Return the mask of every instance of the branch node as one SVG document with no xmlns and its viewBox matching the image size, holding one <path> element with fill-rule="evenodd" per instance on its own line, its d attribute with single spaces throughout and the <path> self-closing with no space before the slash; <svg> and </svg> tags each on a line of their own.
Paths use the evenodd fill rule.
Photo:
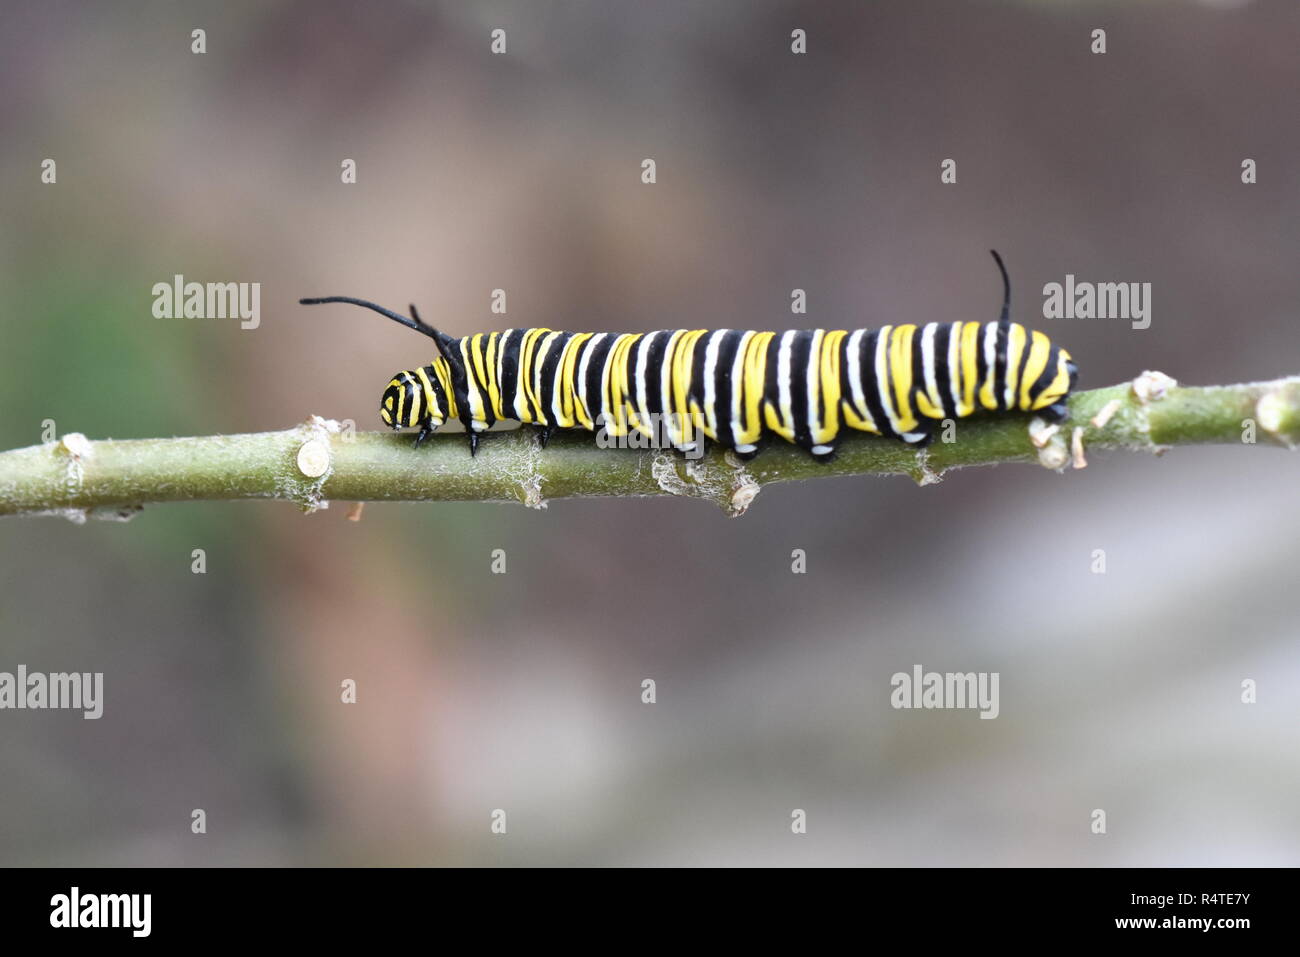
<svg viewBox="0 0 1300 957">
<path fill-rule="evenodd" d="M 277 478 L 275 491 L 277 496 L 295 502 L 306 514 L 329 507 L 321 490 L 333 471 L 333 461 L 330 443 L 331 437 L 341 432 L 341 423 L 312 414 L 296 432 L 304 438 L 295 455 L 295 470 L 287 470 Z"/>
<path fill-rule="evenodd" d="M 1048 423 L 1045 419 L 1035 416 L 1029 423 L 1028 430 L 1031 443 L 1038 449 L 1043 449 L 1048 443 L 1060 430 L 1060 425 L 1056 423 Z"/>
<path fill-rule="evenodd" d="M 737 518 L 743 516 L 761 490 L 760 483 L 747 474 L 741 473 L 737 478 L 731 497 L 728 512 L 730 517 Z"/>
<path fill-rule="evenodd" d="M 300 472 L 308 478 L 317 479 L 326 474 L 330 469 L 330 450 L 327 443 L 317 438 L 313 438 L 304 443 L 299 449 L 297 455 L 297 466 Z"/>
<path fill-rule="evenodd" d="M 91 457 L 93 453 L 93 445 L 84 434 L 73 432 L 65 435 L 59 440 L 55 447 L 58 452 L 66 455 L 75 460 L 79 460 Z"/>
<path fill-rule="evenodd" d="M 1038 450 L 1037 460 L 1045 468 L 1060 472 L 1068 465 L 1071 459 L 1070 452 L 1067 448 L 1064 439 L 1057 431 L 1044 446 Z"/>
<path fill-rule="evenodd" d="M 1279 388 L 1267 392 L 1258 399 L 1256 405 L 1256 419 L 1262 429 L 1287 448 L 1293 450 L 1297 448 L 1297 424 L 1294 412 L 1294 401 L 1285 388 Z"/>
<path fill-rule="evenodd" d="M 1147 370 L 1132 381 L 1132 390 L 1139 403 L 1145 405 L 1164 398 L 1169 389 L 1177 386 L 1177 381 L 1171 377 L 1159 371 Z"/>
<path fill-rule="evenodd" d="M 916 452 L 916 467 L 908 472 L 919 487 L 937 484 L 942 480 L 942 473 L 936 473 L 929 465 L 929 454 L 928 449 L 922 448 Z"/>
</svg>

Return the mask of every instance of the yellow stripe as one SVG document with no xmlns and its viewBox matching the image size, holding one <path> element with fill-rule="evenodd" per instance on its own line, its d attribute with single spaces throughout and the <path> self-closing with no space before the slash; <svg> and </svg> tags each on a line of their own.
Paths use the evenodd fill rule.
<svg viewBox="0 0 1300 957">
<path fill-rule="evenodd" d="M 436 399 L 432 385 L 423 367 L 417 367 L 415 371 L 424 392 L 429 418 L 439 420 L 434 424 L 440 424 L 443 420 L 442 411 Z"/>
<path fill-rule="evenodd" d="M 1066 393 L 1069 387 L 1069 375 L 1066 365 L 1070 358 L 1069 354 L 1063 349 L 1058 352 L 1057 372 L 1049 385 L 1034 402 L 1033 409 L 1038 410 L 1051 405 L 1060 400 Z"/>
<path fill-rule="evenodd" d="M 605 382 L 608 406 L 606 413 L 611 435 L 620 436 L 628 433 L 627 383 L 628 377 L 627 356 L 630 349 L 634 347 L 641 336 L 637 334 L 621 334 L 610 352 L 606 366 Z"/>
<path fill-rule="evenodd" d="M 1019 382 L 1018 378 L 1020 361 L 1023 354 L 1026 336 L 1024 327 L 1018 324 L 1012 324 L 1009 328 L 1007 358 L 1006 362 L 1007 372 L 1006 381 L 1003 385 L 1005 398 L 1005 391 L 1011 392 L 1012 398 L 1008 405 L 1015 408 L 1015 397 Z"/>
<path fill-rule="evenodd" d="M 792 411 L 794 387 L 797 380 L 804 380 L 808 370 L 804 369 L 804 375 L 797 374 L 794 365 L 794 357 L 793 338 L 789 349 L 790 363 L 789 367 L 790 383 L 787 396 L 781 396 L 780 381 L 781 371 L 780 366 L 782 346 L 779 340 L 784 338 L 784 334 L 776 334 L 777 344 L 777 364 L 778 387 L 775 403 L 770 396 L 764 404 L 764 414 L 767 427 L 787 441 L 793 442 L 795 438 L 795 428 Z"/>
<path fill-rule="evenodd" d="M 480 333 L 471 337 L 468 347 L 473 358 L 475 375 L 478 382 L 483 383 L 487 382 L 489 378 L 484 367 L 484 355 L 483 342 L 484 334 Z"/>
<path fill-rule="evenodd" d="M 394 421 L 401 425 L 405 424 L 403 413 L 405 401 L 405 391 L 404 386 L 399 377 L 395 377 L 389 384 L 397 386 L 396 393 L 397 397 L 396 410 Z"/>
<path fill-rule="evenodd" d="M 693 444 L 695 437 L 695 425 L 691 418 L 690 389 L 695 351 L 701 338 L 707 334 L 708 330 L 692 330 L 685 333 L 679 340 L 673 357 L 671 389 L 672 393 L 672 406 L 668 420 L 671 438 L 675 445 Z"/>
<path fill-rule="evenodd" d="M 988 361 L 985 376 L 979 391 L 980 403 L 985 410 L 993 410 L 997 408 L 998 402 L 995 396 L 997 384 L 996 377 L 997 337 L 995 332 L 994 337 L 994 353 L 992 359 Z M 980 331 L 979 340 L 981 352 L 984 352 L 984 343 L 989 334 L 988 331 L 992 324 L 987 324 Z"/>
<path fill-rule="evenodd" d="M 937 407 L 930 399 L 926 392 L 920 392 L 916 394 L 916 402 L 917 410 L 923 418 L 930 419 L 943 419 L 943 414 L 941 407 Z"/>
<path fill-rule="evenodd" d="M 536 355 L 539 343 L 552 331 L 544 328 L 529 329 L 521 346 L 518 375 L 519 375 L 519 385 L 526 399 L 525 410 L 527 417 L 521 420 L 526 423 L 539 424 L 544 420 L 538 418 L 539 414 L 544 416 L 546 411 L 541 409 L 541 403 L 534 386 Z"/>
<path fill-rule="evenodd" d="M 820 370 L 820 392 L 825 409 L 824 417 L 820 421 L 820 427 L 813 435 L 814 444 L 825 444 L 834 440 L 838 435 L 840 428 L 840 407 L 842 395 L 841 370 L 842 343 L 848 333 L 842 330 L 827 332 L 822 339 Z"/>
<path fill-rule="evenodd" d="M 576 380 L 577 361 L 581 345 L 594 336 L 594 333 L 578 333 L 570 339 L 560 366 L 561 372 L 559 385 L 564 391 L 564 408 L 570 424 L 564 427 L 572 427 L 575 419 L 584 428 L 589 430 L 593 428 L 593 423 L 578 393 L 578 384 Z"/>
<path fill-rule="evenodd" d="M 1020 391 L 1018 408 L 1024 411 L 1030 411 L 1032 400 L 1030 392 L 1034 384 L 1046 368 L 1047 362 L 1050 356 L 1051 346 L 1050 341 L 1047 336 L 1035 329 L 1030 336 L 1030 352 L 1023 379 L 1020 383 Z"/>
<path fill-rule="evenodd" d="M 466 385 L 469 404 L 469 411 L 471 422 L 486 423 L 482 398 L 477 386 L 472 368 L 473 358 L 471 346 L 471 338 L 466 338 L 461 340 L 460 350 L 462 367 L 467 370 L 467 380 Z"/>
<path fill-rule="evenodd" d="M 964 324 L 961 333 L 961 341 L 960 364 L 962 376 L 961 402 L 957 414 L 962 417 L 972 414 L 975 408 L 975 394 L 977 374 L 977 361 L 980 323 L 969 322 Z"/>
<path fill-rule="evenodd" d="M 762 423 L 759 416 L 759 410 L 766 373 L 766 356 L 769 343 L 776 334 L 772 332 L 760 332 L 752 336 L 747 347 L 743 375 L 744 390 L 742 408 L 743 419 L 742 428 L 736 436 L 737 444 L 755 444 L 761 435 Z"/>
<path fill-rule="evenodd" d="M 911 402 L 912 376 L 912 337 L 917 327 L 912 324 L 904 324 L 895 328 L 892 333 L 890 343 L 889 360 L 891 381 L 893 386 L 898 423 L 895 427 L 896 431 L 905 432 L 912 432 L 918 425 Z"/>
</svg>

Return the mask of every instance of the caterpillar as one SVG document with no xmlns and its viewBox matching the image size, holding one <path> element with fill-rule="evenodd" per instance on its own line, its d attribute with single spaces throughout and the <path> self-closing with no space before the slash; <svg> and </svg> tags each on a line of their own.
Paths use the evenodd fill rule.
<svg viewBox="0 0 1300 957">
<path fill-rule="evenodd" d="M 417 428 L 416 448 L 449 418 L 463 422 L 474 455 L 481 433 L 502 419 L 540 426 L 543 447 L 556 429 L 603 429 L 618 438 L 634 430 L 688 452 L 709 439 L 747 459 L 757 454 L 769 434 L 796 444 L 820 460 L 830 460 L 846 428 L 896 438 L 917 447 L 929 444 L 940 422 L 984 412 L 1031 411 L 1051 421 L 1063 420 L 1078 371 L 1069 354 L 1045 335 L 1010 321 L 1010 281 L 1000 255 L 992 251 L 1003 280 L 1003 305 L 999 321 L 885 325 L 879 329 L 758 331 L 680 329 L 641 333 L 578 333 L 539 328 L 516 329 L 452 338 L 425 324 L 412 304 L 410 318 L 368 301 L 342 296 L 302 299 L 300 304 L 347 303 L 370 309 L 434 339 L 440 355 L 427 365 L 395 374 L 381 397 L 380 418 L 391 429 Z"/>
</svg>

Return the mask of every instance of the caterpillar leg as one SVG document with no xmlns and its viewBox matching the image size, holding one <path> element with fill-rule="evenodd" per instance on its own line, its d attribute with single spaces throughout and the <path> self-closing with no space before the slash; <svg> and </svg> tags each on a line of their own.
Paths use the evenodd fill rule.
<svg viewBox="0 0 1300 957">
<path fill-rule="evenodd" d="M 471 457 L 475 456 L 479 446 L 480 437 L 479 433 L 471 429 L 467 431 L 468 441 Z"/>
<path fill-rule="evenodd" d="M 422 443 L 434 433 L 437 427 L 432 425 L 430 420 L 427 419 L 420 423 L 420 428 L 415 438 L 414 447 L 418 449 Z"/>
<path fill-rule="evenodd" d="M 689 445 L 677 446 L 678 451 L 688 458 L 699 458 L 704 456 L 708 452 L 709 446 L 708 440 L 701 434 Z"/>
<path fill-rule="evenodd" d="M 545 449 L 555 432 L 557 427 L 552 425 L 538 427 L 538 438 L 541 448 Z"/>
<path fill-rule="evenodd" d="M 732 451 L 736 458 L 743 462 L 751 461 L 759 455 L 763 447 L 761 440 L 759 443 L 747 445 L 740 445 L 733 447 Z"/>
<path fill-rule="evenodd" d="M 814 445 L 808 451 L 817 462 L 824 464 L 828 464 L 836 459 L 837 449 L 834 444 L 826 444 L 824 445 Z"/>
<path fill-rule="evenodd" d="M 919 431 L 905 433 L 901 438 L 908 446 L 918 449 L 922 449 L 927 447 L 932 444 L 934 437 L 933 428 L 926 423 Z"/>
<path fill-rule="evenodd" d="M 1038 410 L 1037 414 L 1048 422 L 1057 423 L 1064 421 L 1068 416 L 1069 413 L 1068 404 L 1063 400 L 1048 407 Z"/>
</svg>

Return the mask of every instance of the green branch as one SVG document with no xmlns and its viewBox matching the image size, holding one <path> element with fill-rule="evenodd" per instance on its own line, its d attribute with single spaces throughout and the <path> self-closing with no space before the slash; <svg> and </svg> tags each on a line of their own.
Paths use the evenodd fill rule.
<svg viewBox="0 0 1300 957">
<path fill-rule="evenodd" d="M 286 431 L 242 435 L 93 442 L 73 432 L 57 442 L 0 453 L 0 515 L 61 515 L 68 518 L 127 518 L 147 503 L 267 498 L 289 500 L 309 510 L 337 501 L 510 501 L 540 508 L 549 499 L 570 497 L 676 495 L 708 499 L 734 515 L 742 514 L 765 484 L 827 476 L 907 474 L 923 485 L 937 480 L 947 469 L 999 463 L 1036 462 L 1049 468 L 1082 467 L 1087 450 L 1107 448 L 1161 452 L 1171 446 L 1207 443 L 1293 447 L 1300 443 L 1300 376 L 1262 383 L 1216 387 L 1179 387 L 1161 373 L 1145 373 L 1134 382 L 1075 394 L 1070 400 L 1071 418 L 1055 430 L 1023 414 L 963 420 L 920 452 L 893 440 L 853 433 L 843 441 L 835 461 L 822 465 L 795 447 L 776 440 L 749 464 L 716 449 L 694 462 L 670 450 L 600 448 L 591 433 L 558 433 L 544 451 L 532 429 L 486 435 L 475 458 L 469 456 L 463 434 L 442 434 L 415 450 L 410 434 L 353 433 L 321 418 Z"/>
</svg>

